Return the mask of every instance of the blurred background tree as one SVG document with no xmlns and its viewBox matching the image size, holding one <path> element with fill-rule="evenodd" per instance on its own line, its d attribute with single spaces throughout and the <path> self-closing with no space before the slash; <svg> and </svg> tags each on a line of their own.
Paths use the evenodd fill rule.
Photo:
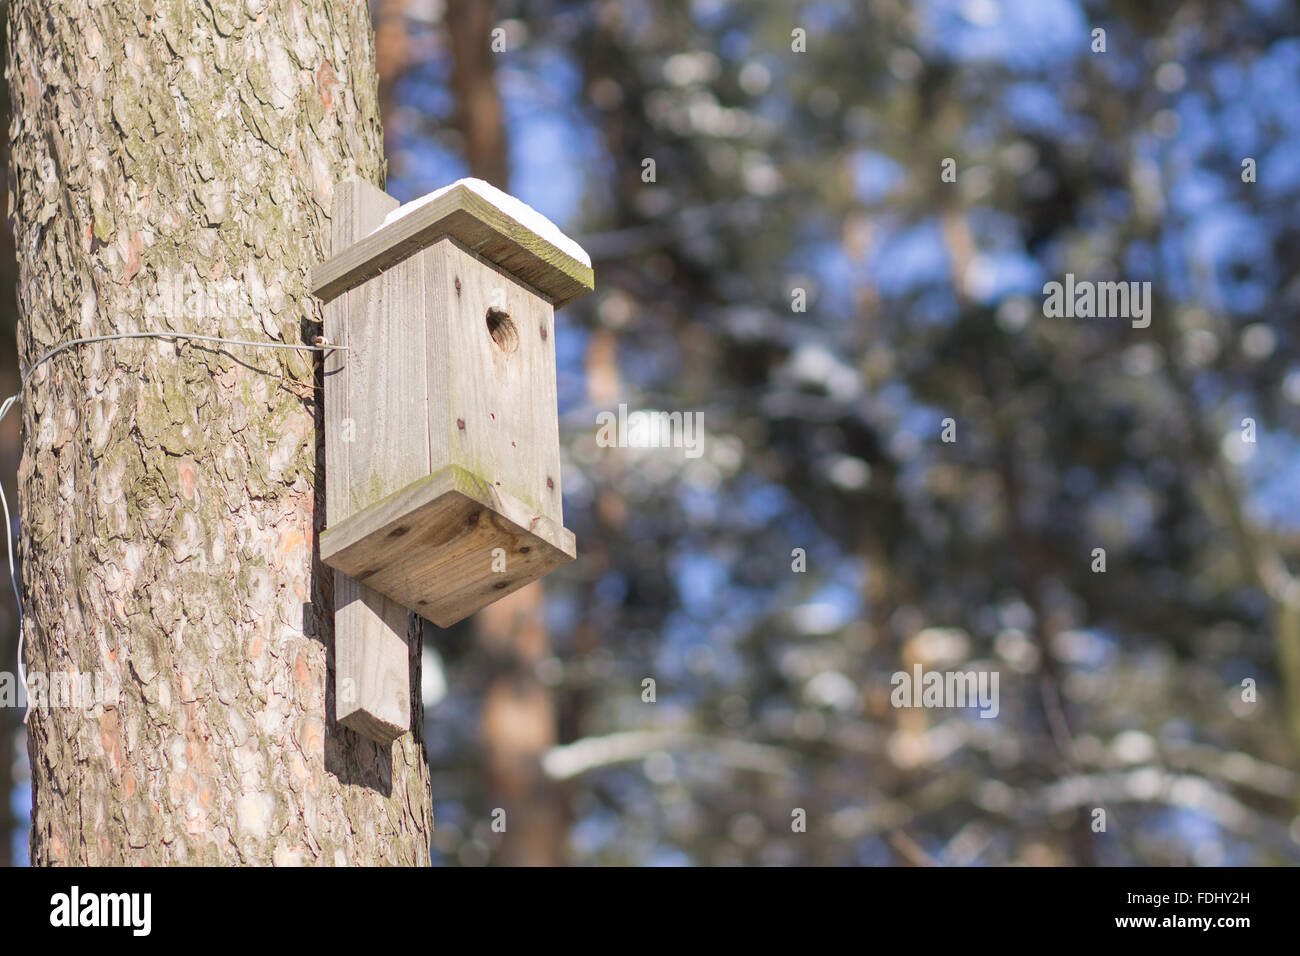
<svg viewBox="0 0 1300 956">
<path fill-rule="evenodd" d="M 425 693 L 435 806 L 434 863 L 1259 864 L 1300 860 L 1300 608 L 1298 260 L 1300 166 L 1300 10 L 1284 0 L 1101 3 L 1082 0 L 878 0 L 856 3 L 373 0 L 391 193 L 404 201 L 470 173 L 510 190 L 578 237 L 595 261 L 598 292 L 556 316 L 566 521 L 580 541 L 576 563 L 453 629 L 426 628 Z M 914 667 L 1000 672 L 1000 713 L 892 708 L 890 676 Z M 1043 317 L 1042 285 L 1065 277 L 1153 283 L 1152 323 Z M 704 453 L 596 446 L 596 415 L 618 407 L 703 412 Z M 25 860 L 23 752 L 16 711 L 1 709 L 0 785 L 11 789 L 10 845 Z M 0 479 L 11 489 L 18 440 L 13 416 L 0 427 Z M 13 342 L 13 252 L 0 265 L 6 338 Z M 5 661 L 13 661 L 12 616 L 3 619 Z M 16 391 L 12 348 L 0 384 Z"/>
</svg>

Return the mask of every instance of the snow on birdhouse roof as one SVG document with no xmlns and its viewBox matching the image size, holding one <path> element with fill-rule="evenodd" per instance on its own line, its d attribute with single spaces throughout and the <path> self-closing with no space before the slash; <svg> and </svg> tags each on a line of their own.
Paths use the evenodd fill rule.
<svg viewBox="0 0 1300 956">
<path fill-rule="evenodd" d="M 453 183 L 433 191 L 399 206 L 388 213 L 383 222 L 375 231 L 390 224 L 461 186 L 469 189 L 526 228 L 540 236 L 588 268 L 592 264 L 588 253 L 571 238 L 566 235 L 548 218 L 519 199 L 504 192 L 486 181 L 475 178 L 463 178 Z"/>
<path fill-rule="evenodd" d="M 595 287 L 590 257 L 575 241 L 563 234 L 555 224 L 528 205 L 481 180 L 466 177 L 391 210 L 377 228 L 319 265 L 313 274 L 313 292 L 325 302 L 375 276 L 444 237 L 449 237 L 470 251 L 538 291 L 559 308 Z"/>
</svg>

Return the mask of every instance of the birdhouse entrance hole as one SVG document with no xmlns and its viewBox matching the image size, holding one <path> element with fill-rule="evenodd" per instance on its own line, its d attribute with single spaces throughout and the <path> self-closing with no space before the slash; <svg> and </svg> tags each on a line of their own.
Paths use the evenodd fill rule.
<svg viewBox="0 0 1300 956">
<path fill-rule="evenodd" d="M 486 322 L 488 331 L 493 341 L 504 353 L 509 354 L 517 349 L 519 342 L 518 332 L 508 313 L 501 309 L 494 307 L 488 307 L 486 314 Z"/>
</svg>

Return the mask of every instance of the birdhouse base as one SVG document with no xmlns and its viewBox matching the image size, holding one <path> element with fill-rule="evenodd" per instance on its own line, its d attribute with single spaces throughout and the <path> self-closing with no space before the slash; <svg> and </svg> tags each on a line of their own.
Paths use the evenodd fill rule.
<svg viewBox="0 0 1300 956">
<path fill-rule="evenodd" d="M 568 562 L 577 556 L 573 533 L 459 466 L 449 466 L 404 488 L 321 533 L 321 561 L 441 627 L 447 627 Z"/>
</svg>

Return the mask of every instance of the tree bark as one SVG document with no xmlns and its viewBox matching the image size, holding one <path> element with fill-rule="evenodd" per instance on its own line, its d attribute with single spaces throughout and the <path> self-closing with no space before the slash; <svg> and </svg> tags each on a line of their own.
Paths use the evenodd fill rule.
<svg viewBox="0 0 1300 956">
<path fill-rule="evenodd" d="M 78 345 L 36 368 L 23 393 L 20 489 L 27 667 L 32 672 L 99 675 L 105 699 L 33 710 L 28 731 L 34 794 L 31 853 L 36 864 L 427 863 L 433 810 L 419 714 L 418 641 L 412 641 L 414 733 L 383 749 L 332 722 L 332 578 L 317 561 L 315 539 L 323 519 L 320 383 L 315 354 L 145 339 Z M 381 183 L 383 166 L 371 27 L 365 0 L 90 0 L 72 4 L 16 0 L 11 5 L 8 75 L 14 101 L 12 208 L 19 262 L 20 353 L 25 369 L 45 350 L 74 337 L 149 329 L 184 330 L 244 339 L 302 343 L 318 333 L 319 306 L 308 294 L 310 270 L 324 253 L 333 184 L 353 173 Z"/>
<path fill-rule="evenodd" d="M 14 845 L 19 822 L 12 809 L 14 791 L 19 784 L 15 757 L 20 729 L 20 711 L 15 707 L 0 707 L 0 866 L 16 865 L 19 861 Z M 15 301 L 16 261 L 11 223 L 7 215 L 0 227 L 0 326 L 7 342 L 16 331 Z M 16 501 L 16 489 L 13 483 L 20 457 L 20 433 L 17 414 L 10 414 L 0 425 L 0 480 L 10 503 Z M 6 580 L 0 588 L 0 672 L 14 673 L 17 649 L 16 607 L 12 612 L 10 583 Z M 17 354 L 6 348 L 0 351 L 0 395 L 9 396 L 18 390 Z M 0 192 L 8 194 L 10 159 L 8 139 L 0 139 Z M 7 88 L 0 83 L 0 121 L 7 130 L 10 117 L 10 99 Z M 8 24 L 8 8 L 0 9 L 0 23 Z"/>
</svg>

